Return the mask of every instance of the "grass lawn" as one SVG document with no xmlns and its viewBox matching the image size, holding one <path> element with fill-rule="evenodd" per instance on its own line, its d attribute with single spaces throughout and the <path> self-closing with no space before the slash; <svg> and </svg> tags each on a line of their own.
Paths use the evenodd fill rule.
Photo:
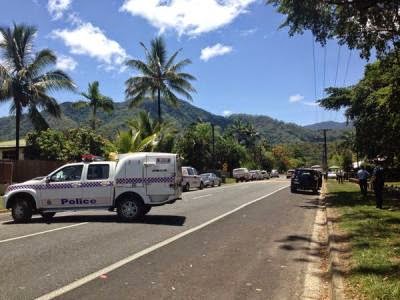
<svg viewBox="0 0 400 300">
<path fill-rule="evenodd" d="M 233 178 L 227 178 L 224 180 L 226 180 L 225 184 L 231 184 L 236 183 L 236 180 Z"/>
<path fill-rule="evenodd" d="M 3 199 L 1 195 L 0 197 L 0 210 L 4 208 L 3 205 Z"/>
<path fill-rule="evenodd" d="M 355 296 L 365 299 L 400 299 L 400 201 L 392 199 L 384 198 L 384 210 L 376 209 L 373 194 L 371 194 L 365 199 L 361 196 L 358 185 L 351 183 L 339 184 L 335 182 L 328 182 L 329 199 L 333 207 L 337 208 L 341 216 L 338 221 L 339 227 L 349 234 L 352 250 L 352 254 L 348 273 L 346 275 L 346 281 L 351 293 Z"/>
</svg>

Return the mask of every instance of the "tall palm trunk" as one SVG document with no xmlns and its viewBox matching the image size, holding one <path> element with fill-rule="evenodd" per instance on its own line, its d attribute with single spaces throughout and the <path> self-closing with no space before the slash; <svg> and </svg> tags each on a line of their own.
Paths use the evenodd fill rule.
<svg viewBox="0 0 400 300">
<path fill-rule="evenodd" d="M 15 160 L 19 160 L 19 152 L 20 146 L 19 142 L 20 138 L 20 124 L 21 112 L 19 103 L 17 103 L 16 108 L 16 143 L 15 156 Z"/>
<path fill-rule="evenodd" d="M 160 89 L 158 89 L 158 121 L 160 125 L 162 121 L 161 112 L 161 102 Z"/>
<path fill-rule="evenodd" d="M 96 125 L 96 120 L 97 108 L 95 104 L 93 107 L 93 112 L 92 119 L 93 117 L 92 122 L 92 128 L 94 132 Z"/>
</svg>

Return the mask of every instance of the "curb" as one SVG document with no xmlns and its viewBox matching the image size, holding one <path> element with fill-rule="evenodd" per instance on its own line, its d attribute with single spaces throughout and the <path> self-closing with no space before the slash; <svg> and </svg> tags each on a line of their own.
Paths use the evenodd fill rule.
<svg viewBox="0 0 400 300">
<path fill-rule="evenodd" d="M 7 209 L 0 209 L 0 214 L 9 212 L 9 210 Z"/>
<path fill-rule="evenodd" d="M 329 295 L 329 299 L 336 300 L 344 300 L 344 290 L 343 277 L 340 273 L 335 271 L 336 266 L 338 266 L 340 259 L 337 252 L 337 241 L 335 240 L 334 229 L 333 223 L 330 217 L 330 212 L 331 210 L 326 202 L 326 196 L 327 190 L 326 181 L 324 181 L 323 190 L 323 196 L 322 200 L 324 204 L 325 209 L 325 213 L 327 228 L 327 241 L 328 263 L 328 272 L 330 280 L 328 295 Z"/>
</svg>

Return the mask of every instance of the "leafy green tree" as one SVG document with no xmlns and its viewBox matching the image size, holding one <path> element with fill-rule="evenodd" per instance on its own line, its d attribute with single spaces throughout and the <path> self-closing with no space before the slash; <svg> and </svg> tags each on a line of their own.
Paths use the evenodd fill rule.
<svg viewBox="0 0 400 300">
<path fill-rule="evenodd" d="M 96 119 L 97 109 L 101 109 L 104 111 L 109 113 L 113 111 L 114 107 L 113 100 L 110 98 L 101 94 L 99 88 L 99 81 L 94 81 L 93 83 L 89 83 L 87 93 L 83 92 L 80 94 L 89 101 L 79 101 L 73 104 L 75 108 L 80 108 L 88 106 L 92 108 L 92 114 L 91 127 L 94 131 L 96 128 Z"/>
<path fill-rule="evenodd" d="M 26 137 L 27 143 L 27 155 L 32 158 L 36 159 L 70 161 L 80 161 L 82 156 L 86 154 L 91 154 L 104 157 L 114 150 L 110 142 L 88 128 L 77 128 L 64 131 L 49 129 L 42 131 L 28 133 Z"/>
<path fill-rule="evenodd" d="M 286 15 L 286 19 L 281 27 L 289 27 L 289 35 L 301 34 L 306 30 L 311 30 L 313 34 L 320 43 L 325 46 L 327 39 L 338 39 L 340 44 L 347 44 L 350 49 L 360 49 L 362 57 L 369 58 L 371 54 L 372 49 L 375 48 L 380 56 L 388 53 L 394 49 L 398 49 L 400 44 L 400 28 L 399 24 L 400 20 L 400 2 L 389 0 L 304 0 L 300 1 L 286 0 L 267 0 L 267 3 L 274 5 L 280 13 Z"/>
<path fill-rule="evenodd" d="M 139 104 L 144 100 L 157 100 L 158 114 L 158 120 L 161 124 L 161 99 L 172 105 L 176 106 L 179 99 L 176 93 L 191 101 L 192 99 L 191 93 L 196 92 L 190 81 L 195 80 L 195 77 L 188 73 L 181 72 L 183 68 L 192 63 L 188 58 L 175 63 L 175 60 L 181 50 L 176 51 L 171 57 L 167 58 L 167 52 L 165 43 L 162 37 L 157 37 L 151 41 L 151 46 L 150 50 L 142 43 L 140 43 L 145 52 L 146 60 L 144 61 L 136 59 L 129 60 L 126 65 L 140 72 L 140 75 L 129 78 L 126 82 L 126 98 L 131 102 L 131 106 L 135 106 Z"/>
<path fill-rule="evenodd" d="M 327 97 L 319 101 L 320 105 L 326 109 L 337 110 L 344 108 L 346 117 L 353 122 L 356 131 L 355 138 L 355 147 L 361 155 L 369 158 L 373 158 L 379 155 L 387 157 L 389 162 L 394 160 L 398 154 L 400 147 L 400 105 L 398 100 L 400 95 L 400 83 L 399 85 L 400 64 L 390 63 L 397 59 L 393 55 L 389 55 L 385 60 L 376 62 L 366 66 L 364 77 L 361 81 L 352 87 L 342 88 L 331 88 L 327 89 Z"/>
<path fill-rule="evenodd" d="M 49 92 L 61 90 L 69 90 L 73 91 L 75 87 L 73 82 L 67 74 L 60 70 L 48 70 L 51 66 L 55 64 L 57 59 L 55 54 L 50 49 L 45 49 L 35 53 L 33 52 L 34 46 L 33 41 L 37 32 L 36 27 L 20 24 L 14 24 L 13 27 L 0 27 L 0 53 L 1 57 L 0 70 L 0 102 L 12 101 L 10 112 L 15 113 L 16 131 L 16 160 L 19 156 L 20 123 L 23 110 L 27 109 L 28 116 L 32 122 L 36 130 L 43 130 L 49 127 L 41 113 L 45 111 L 51 115 L 57 117 L 61 117 L 61 111 L 56 99 L 50 96 Z"/>
</svg>

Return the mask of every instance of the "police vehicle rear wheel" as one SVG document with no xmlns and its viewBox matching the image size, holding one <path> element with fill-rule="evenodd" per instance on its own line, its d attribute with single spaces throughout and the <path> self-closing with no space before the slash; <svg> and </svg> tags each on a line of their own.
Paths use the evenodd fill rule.
<svg viewBox="0 0 400 300">
<path fill-rule="evenodd" d="M 144 204 L 139 199 L 132 197 L 127 197 L 120 200 L 117 205 L 117 213 L 120 220 L 124 222 L 130 222 L 138 219 L 144 215 Z"/>
<path fill-rule="evenodd" d="M 18 199 L 13 203 L 12 208 L 12 214 L 13 220 L 17 223 L 25 223 L 30 221 L 32 216 L 32 206 L 29 200 L 25 199 Z"/>
<path fill-rule="evenodd" d="M 203 181 L 202 183 L 201 181 L 199 189 L 202 190 L 204 187 Z"/>
<path fill-rule="evenodd" d="M 41 214 L 42 218 L 46 220 L 50 220 L 55 216 L 56 212 L 44 212 L 42 213 Z"/>
</svg>

